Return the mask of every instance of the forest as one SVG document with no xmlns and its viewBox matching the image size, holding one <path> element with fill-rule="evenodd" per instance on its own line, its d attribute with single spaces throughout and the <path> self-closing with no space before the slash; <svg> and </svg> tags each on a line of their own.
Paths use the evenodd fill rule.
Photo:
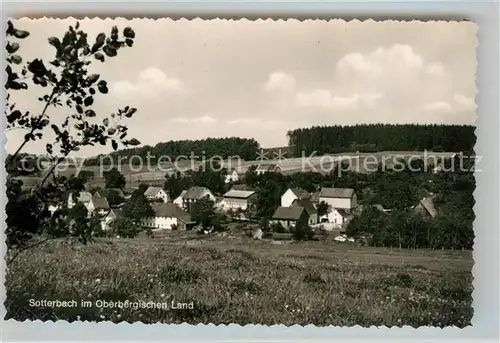
<svg viewBox="0 0 500 343">
<path fill-rule="evenodd" d="M 200 140 L 185 140 L 161 142 L 153 146 L 147 145 L 140 147 L 118 150 L 109 155 L 113 160 L 118 161 L 118 158 L 124 156 L 128 157 L 135 156 L 139 156 L 143 161 L 147 161 L 148 152 L 151 157 L 150 161 L 154 162 L 161 156 L 167 156 L 173 160 L 180 156 L 190 157 L 192 153 L 200 159 L 203 157 L 209 158 L 215 156 L 219 156 L 224 159 L 230 158 L 232 156 L 238 156 L 242 159 L 247 160 L 254 160 L 260 148 L 259 144 L 256 140 L 237 137 L 230 137 L 228 138 L 208 138 Z M 87 158 L 84 165 L 99 165 L 100 161 L 100 156 L 92 158 Z M 110 159 L 103 159 L 103 162 L 110 162 Z M 131 163 L 135 162 L 132 158 Z M 138 158 L 134 159 L 139 162 Z"/>
<path fill-rule="evenodd" d="M 426 150 L 438 152 L 442 151 L 472 153 L 476 139 L 474 126 L 458 125 L 429 125 L 409 124 L 401 125 L 379 124 L 365 124 L 352 126 L 316 126 L 309 128 L 300 128 L 287 132 L 288 142 L 294 156 L 299 157 L 304 153 L 308 155 L 316 151 L 317 155 L 332 153 L 352 152 L 401 151 L 421 151 Z"/>
</svg>

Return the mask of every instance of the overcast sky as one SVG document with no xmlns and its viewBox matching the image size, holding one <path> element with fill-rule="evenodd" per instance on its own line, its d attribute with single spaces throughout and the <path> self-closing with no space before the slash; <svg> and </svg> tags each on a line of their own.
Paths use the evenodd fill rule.
<svg viewBox="0 0 500 343">
<path fill-rule="evenodd" d="M 154 145 L 161 141 L 234 136 L 253 137 L 264 147 L 287 145 L 287 130 L 315 125 L 349 125 L 359 123 L 424 123 L 475 124 L 476 27 L 473 23 L 421 22 L 383 22 L 305 21 L 261 21 L 143 20 L 107 20 L 93 19 L 80 21 L 80 26 L 93 40 L 100 31 L 108 33 L 113 25 L 123 28 L 130 25 L 136 32 L 135 46 L 120 51 L 117 57 L 103 64 L 95 62 L 89 68 L 108 81 L 110 94 L 96 97 L 94 108 L 101 117 L 129 105 L 139 110 L 128 122 L 130 135 L 145 144 Z M 26 59 L 39 57 L 48 62 L 54 55 L 54 48 L 47 43 L 48 36 L 61 36 L 74 20 L 15 20 L 15 27 L 29 31 L 31 35 L 21 42 L 20 54 Z M 18 107 L 37 113 L 43 108 L 37 99 L 41 92 L 35 89 L 13 95 Z M 11 152 L 18 147 L 25 133 L 14 129 L 7 133 L 7 151 Z M 82 150 L 77 155 L 82 156 L 108 152 L 110 148 L 99 146 Z M 30 143 L 25 151 L 43 153 L 45 144 Z M 54 120 L 58 122 L 68 109 L 50 109 Z"/>
</svg>

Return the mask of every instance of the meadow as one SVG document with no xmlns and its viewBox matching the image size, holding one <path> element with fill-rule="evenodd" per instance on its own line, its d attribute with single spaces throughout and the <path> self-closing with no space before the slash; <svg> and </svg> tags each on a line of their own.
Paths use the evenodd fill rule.
<svg viewBox="0 0 500 343">
<path fill-rule="evenodd" d="M 5 303 L 8 318 L 19 320 L 74 320 L 157 323 L 272 324 L 304 324 L 348 326 L 354 325 L 371 326 L 468 326 L 472 317 L 472 252 L 466 251 L 401 250 L 397 249 L 362 247 L 330 240 L 305 242 L 278 242 L 267 240 L 260 241 L 229 233 L 209 235 L 198 235 L 192 232 L 171 232 L 160 238 L 102 239 L 86 246 L 64 241 L 53 241 L 23 252 L 9 267 L 6 277 L 7 299 Z M 30 300 L 87 300 L 96 305 L 97 300 L 116 301 L 193 302 L 193 309 L 124 309 L 91 307 L 41 307 L 29 306 Z"/>
</svg>

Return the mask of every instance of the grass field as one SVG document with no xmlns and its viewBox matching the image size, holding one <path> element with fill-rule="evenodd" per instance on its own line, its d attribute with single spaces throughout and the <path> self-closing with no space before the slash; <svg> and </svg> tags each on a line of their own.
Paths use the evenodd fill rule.
<svg viewBox="0 0 500 343">
<path fill-rule="evenodd" d="M 54 241 L 23 252 L 9 268 L 6 278 L 7 299 L 5 305 L 8 312 L 7 318 L 53 320 L 122 321 L 152 323 L 230 323 L 291 324 L 386 326 L 402 325 L 468 326 L 472 317 L 472 257 L 470 251 L 443 251 L 421 250 L 417 251 L 360 247 L 329 241 L 296 243 L 263 241 L 255 241 L 245 237 L 199 236 L 193 233 L 171 232 L 164 239 L 104 240 L 85 246 Z M 194 302 L 194 309 L 103 309 L 95 306 L 97 300 L 117 301 Z M 29 306 L 29 300 L 92 300 L 92 307 L 48 308 Z"/>
</svg>

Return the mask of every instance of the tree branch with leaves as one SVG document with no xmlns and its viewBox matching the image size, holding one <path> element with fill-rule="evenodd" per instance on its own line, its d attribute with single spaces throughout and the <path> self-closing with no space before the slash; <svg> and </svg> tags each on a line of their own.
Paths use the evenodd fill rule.
<svg viewBox="0 0 500 343">
<path fill-rule="evenodd" d="M 51 129 L 55 135 L 54 141 L 45 145 L 46 154 L 53 163 L 37 187 L 30 192 L 23 192 L 18 182 L 9 177 L 7 187 L 10 196 L 6 214 L 13 220 L 7 220 L 7 243 L 10 249 L 23 249 L 31 245 L 29 241 L 35 234 L 46 234 L 52 237 L 56 231 L 58 236 L 75 236 L 84 243 L 88 241 L 91 233 L 70 230 L 69 217 L 60 213 L 49 214 L 47 210 L 48 204 L 55 204 L 63 210 L 66 206 L 62 195 L 71 190 L 77 196 L 82 187 L 75 187 L 67 178 L 55 176 L 54 170 L 66 157 L 86 146 L 106 145 L 110 142 L 115 151 L 120 146 L 135 146 L 141 143 L 135 138 L 127 139 L 128 129 L 122 122 L 125 118 L 131 118 L 136 112 L 135 108 L 126 106 L 105 117 L 99 116 L 94 107 L 94 101 L 108 93 L 108 83 L 98 74 L 90 74 L 88 68 L 94 62 L 104 63 L 117 56 L 120 49 L 134 46 L 135 33 L 132 28 L 126 26 L 121 35 L 117 26 L 113 26 L 109 34 L 99 33 L 93 42 L 81 28 L 78 21 L 74 27 L 70 26 L 61 38 L 55 37 L 48 38 L 48 42 L 55 50 L 54 58 L 47 64 L 40 58 L 25 62 L 20 53 L 20 41 L 30 36 L 28 31 L 17 29 L 10 20 L 6 32 L 7 40 L 7 79 L 4 87 L 8 90 L 6 115 L 8 129 L 21 129 L 26 131 L 23 141 L 7 163 L 18 163 L 18 157 L 28 143 L 40 141 Z M 46 89 L 45 95 L 37 98 L 41 105 L 38 114 L 23 110 L 10 99 L 13 92 L 21 92 L 34 87 Z M 50 114 L 50 110 L 59 107 L 66 107 L 66 114 L 59 123 Z M 52 216 L 61 214 L 60 220 L 55 220 Z M 28 228 L 24 225 L 26 220 L 31 221 Z M 53 224 L 58 222 L 57 229 Z"/>
</svg>

